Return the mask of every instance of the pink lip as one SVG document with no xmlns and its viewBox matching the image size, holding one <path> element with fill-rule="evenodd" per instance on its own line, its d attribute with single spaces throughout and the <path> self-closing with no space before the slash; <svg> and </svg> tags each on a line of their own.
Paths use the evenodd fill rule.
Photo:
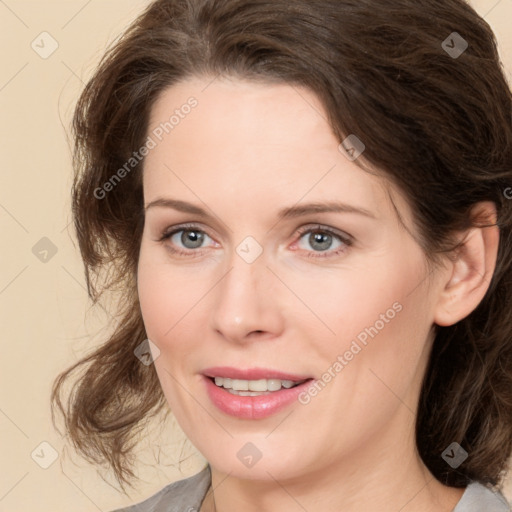
<svg viewBox="0 0 512 512">
<path fill-rule="evenodd" d="M 258 368 L 242 369 L 231 367 L 213 367 L 205 369 L 202 373 L 208 377 L 225 377 L 235 379 L 249 380 L 270 379 L 289 380 L 297 382 L 311 378 L 311 376 L 304 376 L 289 374 L 279 371 L 266 368 Z"/>
<path fill-rule="evenodd" d="M 227 390 L 216 385 L 212 378 L 203 375 L 206 387 L 207 394 L 214 405 L 224 413 L 243 419 L 262 419 L 276 413 L 292 403 L 298 400 L 298 396 L 310 385 L 312 379 L 292 388 L 281 388 L 281 390 L 256 396 L 240 396 L 232 394 Z M 297 380 L 295 379 L 284 379 L 287 380 Z"/>
</svg>

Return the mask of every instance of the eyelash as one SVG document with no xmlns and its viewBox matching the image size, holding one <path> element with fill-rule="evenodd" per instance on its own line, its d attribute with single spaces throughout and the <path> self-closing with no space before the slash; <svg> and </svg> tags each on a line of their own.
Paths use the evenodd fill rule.
<svg viewBox="0 0 512 512">
<path fill-rule="evenodd" d="M 297 228 L 296 234 L 299 240 L 307 233 L 317 233 L 328 234 L 344 244 L 336 250 L 316 251 L 308 251 L 307 257 L 322 258 L 326 258 L 338 256 L 345 252 L 353 243 L 352 239 L 337 232 L 330 228 L 320 225 L 313 226 L 310 225 Z M 164 231 L 162 236 L 155 241 L 162 243 L 171 238 L 173 235 L 182 231 L 194 231 L 210 236 L 196 225 L 192 224 L 184 224 L 173 228 L 169 231 Z M 186 251 L 181 249 L 177 249 L 174 247 L 168 246 L 167 248 L 173 253 L 182 256 L 201 256 L 203 252 L 201 249 L 190 249 Z"/>
</svg>

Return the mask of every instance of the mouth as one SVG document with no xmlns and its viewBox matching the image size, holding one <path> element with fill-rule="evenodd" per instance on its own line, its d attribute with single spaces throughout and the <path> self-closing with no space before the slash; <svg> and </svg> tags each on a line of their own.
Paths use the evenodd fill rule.
<svg viewBox="0 0 512 512">
<path fill-rule="evenodd" d="M 241 396 L 256 396 L 265 395 L 280 391 L 282 389 L 290 389 L 298 386 L 311 379 L 305 379 L 296 381 L 285 379 L 259 379 L 255 380 L 235 379 L 217 376 L 218 377 L 206 377 L 218 387 L 222 388 L 234 395 Z"/>
<path fill-rule="evenodd" d="M 225 367 L 213 369 L 203 372 L 203 377 L 205 384 L 205 391 L 211 402 L 220 412 L 245 420 L 256 420 L 266 418 L 298 402 L 300 395 L 307 390 L 314 378 L 297 375 L 292 375 L 271 370 L 261 369 L 243 370 Z"/>
</svg>

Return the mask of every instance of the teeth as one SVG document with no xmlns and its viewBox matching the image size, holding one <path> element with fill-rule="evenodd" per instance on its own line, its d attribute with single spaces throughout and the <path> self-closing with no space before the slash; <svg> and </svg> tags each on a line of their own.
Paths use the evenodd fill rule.
<svg viewBox="0 0 512 512">
<path fill-rule="evenodd" d="M 278 391 L 283 387 L 286 388 L 290 388 L 305 381 L 296 382 L 289 380 L 271 379 L 249 380 L 234 379 L 219 377 L 215 377 L 215 383 L 217 386 L 236 391 L 251 391 L 255 392 Z M 244 395 L 240 393 L 243 396 L 252 396 L 250 395 Z"/>
</svg>

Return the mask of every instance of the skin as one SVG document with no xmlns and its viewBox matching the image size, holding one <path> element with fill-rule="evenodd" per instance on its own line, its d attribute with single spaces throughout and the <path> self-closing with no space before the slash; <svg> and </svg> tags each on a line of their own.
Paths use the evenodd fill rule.
<svg viewBox="0 0 512 512">
<path fill-rule="evenodd" d="M 467 316 L 483 298 L 494 270 L 499 228 L 475 228 L 459 235 L 467 241 L 464 251 L 432 272 L 419 245 L 399 221 L 392 200 L 409 230 L 414 233 L 411 210 L 402 194 L 382 177 L 364 171 L 340 152 L 321 103 L 310 90 L 290 86 L 197 76 L 169 87 L 153 106 L 149 128 L 159 125 L 193 95 L 199 104 L 146 156 L 143 181 L 145 206 L 162 197 L 183 200 L 208 210 L 209 218 L 161 206 L 147 206 L 138 270 L 140 304 L 148 336 L 161 353 L 154 363 L 166 398 L 183 431 L 211 465 L 213 493 L 207 494 L 200 512 L 323 510 L 329 512 L 372 510 L 395 512 L 452 511 L 464 490 L 444 486 L 431 475 L 417 454 L 414 437 L 416 405 L 433 337 L 433 324 L 450 325 Z M 266 419 L 248 420 L 228 416 L 209 402 L 200 373 L 209 366 L 268 367 L 320 379 L 362 330 L 373 325 L 397 302 L 402 308 L 306 406 L 297 402 Z M 277 211 L 283 207 L 336 200 L 369 211 L 374 218 L 356 213 L 318 213 L 278 220 Z M 206 234 L 201 245 L 182 232 L 160 242 L 163 232 L 189 222 Z M 235 250 L 250 235 L 264 251 L 253 263 L 247 263 Z M 250 441 L 263 455 L 250 469 L 238 459 L 237 452 Z M 311 236 L 319 224 L 351 239 L 349 246 L 334 236 L 319 246 Z M 492 203 L 478 205 L 487 216 L 495 214 Z M 172 252 L 172 248 L 187 252 L 184 256 Z M 299 235 L 301 226 L 312 228 Z"/>
</svg>

